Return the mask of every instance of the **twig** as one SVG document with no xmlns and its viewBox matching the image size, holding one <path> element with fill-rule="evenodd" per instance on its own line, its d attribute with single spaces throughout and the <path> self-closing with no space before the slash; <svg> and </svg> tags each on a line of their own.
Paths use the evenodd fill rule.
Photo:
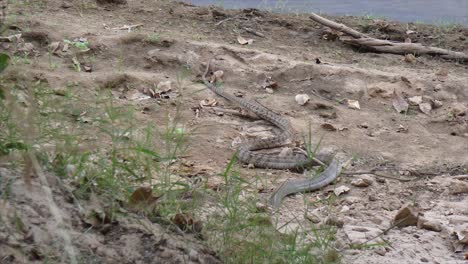
<svg viewBox="0 0 468 264">
<path fill-rule="evenodd" d="M 145 24 L 137 24 L 133 25 L 125 25 L 121 27 L 113 28 L 111 29 L 114 30 L 128 30 L 126 31 L 130 32 L 135 28 L 141 27 Z"/>
<path fill-rule="evenodd" d="M 378 177 L 386 178 L 396 180 L 403 182 L 407 182 L 412 181 L 418 179 L 416 178 L 400 178 L 388 175 L 380 174 L 378 172 L 377 174 L 375 169 L 371 169 L 373 170 L 363 171 L 359 171 L 351 172 L 353 171 L 342 172 L 343 175 L 355 175 L 370 174 L 374 175 Z"/>
<path fill-rule="evenodd" d="M 252 29 L 247 27 L 243 27 L 243 29 L 247 32 L 259 37 L 264 38 L 265 38 L 265 35 L 262 33 L 256 31 Z"/>
<path fill-rule="evenodd" d="M 218 26 L 227 21 L 239 18 L 239 15 L 235 15 L 237 16 L 230 17 L 222 20 L 216 23 L 215 26 Z"/>
<path fill-rule="evenodd" d="M 466 180 L 468 179 L 468 174 L 464 175 L 462 175 L 450 176 L 451 179 Z"/>
<path fill-rule="evenodd" d="M 364 46 L 371 50 L 379 52 L 397 54 L 414 54 L 421 55 L 425 54 L 435 56 L 439 56 L 445 59 L 448 59 L 464 61 L 468 61 L 468 54 L 452 51 L 445 49 L 423 45 L 419 43 L 408 43 L 394 42 L 386 40 L 375 39 L 348 27 L 343 24 L 337 23 L 322 17 L 316 14 L 312 13 L 310 17 L 313 20 L 319 23 L 344 33 L 349 36 L 343 36 L 339 38 L 345 43 L 356 46 Z"/>
</svg>

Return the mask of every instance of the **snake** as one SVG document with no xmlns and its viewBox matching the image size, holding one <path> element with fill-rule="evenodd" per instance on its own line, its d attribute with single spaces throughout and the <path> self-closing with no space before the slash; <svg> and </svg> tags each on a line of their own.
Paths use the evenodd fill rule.
<svg viewBox="0 0 468 264">
<path fill-rule="evenodd" d="M 255 152 L 258 150 L 265 149 L 269 149 L 282 146 L 293 136 L 294 131 L 289 120 L 258 103 L 254 102 L 238 97 L 226 92 L 224 88 L 216 80 L 208 81 L 206 77 L 210 70 L 210 66 L 213 59 L 207 62 L 206 68 L 202 76 L 203 83 L 206 87 L 217 95 L 228 100 L 253 113 L 263 120 L 267 121 L 277 127 L 281 132 L 273 137 L 258 139 L 252 139 L 242 143 L 238 147 L 236 154 L 237 159 L 243 163 L 252 165 L 257 168 L 261 168 L 285 170 L 302 170 L 314 165 L 318 165 L 317 160 L 301 153 L 293 153 L 285 155 L 274 155 Z M 287 180 L 277 188 L 269 198 L 269 204 L 274 208 L 279 208 L 284 197 L 293 194 L 301 192 L 310 192 L 321 188 L 331 183 L 336 179 L 342 168 L 342 164 L 338 159 L 333 158 L 325 170 L 315 177 L 295 180 Z"/>
</svg>

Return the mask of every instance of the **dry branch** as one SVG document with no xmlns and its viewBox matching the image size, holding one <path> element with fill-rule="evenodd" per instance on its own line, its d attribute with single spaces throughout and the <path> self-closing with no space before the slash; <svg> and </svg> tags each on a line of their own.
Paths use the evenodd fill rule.
<svg viewBox="0 0 468 264">
<path fill-rule="evenodd" d="M 350 36 L 343 36 L 339 38 L 345 43 L 356 46 L 363 46 L 371 50 L 379 52 L 397 54 L 410 54 L 421 55 L 425 54 L 435 56 L 439 56 L 443 58 L 457 60 L 467 62 L 468 60 L 468 54 L 461 52 L 457 52 L 435 47 L 427 46 L 417 43 L 408 43 L 394 42 L 386 40 L 376 39 L 368 36 L 362 33 L 348 27 L 343 24 L 337 23 L 322 17 L 314 13 L 313 12 L 310 17 L 312 20 Z"/>
</svg>

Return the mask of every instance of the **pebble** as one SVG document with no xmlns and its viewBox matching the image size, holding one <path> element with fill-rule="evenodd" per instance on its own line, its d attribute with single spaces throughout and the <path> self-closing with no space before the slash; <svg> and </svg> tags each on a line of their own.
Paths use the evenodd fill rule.
<svg viewBox="0 0 468 264">
<path fill-rule="evenodd" d="M 453 195 L 459 194 L 468 193 L 468 182 L 463 181 L 453 179 L 455 180 L 451 180 L 449 187 L 449 190 L 450 194 L 455 194 Z"/>
</svg>

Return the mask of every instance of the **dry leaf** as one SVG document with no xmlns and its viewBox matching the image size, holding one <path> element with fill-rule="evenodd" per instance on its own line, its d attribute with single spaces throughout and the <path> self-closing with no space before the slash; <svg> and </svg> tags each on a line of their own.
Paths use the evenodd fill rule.
<svg viewBox="0 0 468 264">
<path fill-rule="evenodd" d="M 429 115 L 432 109 L 432 107 L 430 103 L 421 103 L 420 105 L 419 103 L 419 108 L 421 111 L 422 112 L 428 115 Z"/>
<path fill-rule="evenodd" d="M 221 70 L 217 70 L 219 71 L 216 71 L 212 74 L 211 79 L 212 82 L 222 82 L 222 79 L 224 75 L 224 72 Z"/>
<path fill-rule="evenodd" d="M 261 87 L 265 89 L 266 88 L 270 88 L 274 89 L 278 88 L 278 85 L 276 81 L 273 81 L 272 77 L 270 76 L 266 76 L 264 80 L 262 82 Z"/>
<path fill-rule="evenodd" d="M 399 95 L 396 91 L 394 91 L 393 100 L 393 102 L 392 103 L 394 108 L 398 113 L 405 112 L 408 110 L 409 105 L 404 98 Z"/>
<path fill-rule="evenodd" d="M 344 193 L 346 193 L 351 189 L 348 187 L 343 185 L 341 186 L 340 186 L 334 189 L 334 193 L 337 197 L 338 196 Z"/>
<path fill-rule="evenodd" d="M 360 107 L 359 101 L 355 100 L 349 100 L 348 98 L 347 103 L 348 107 L 352 109 L 358 109 L 359 111 Z"/>
<path fill-rule="evenodd" d="M 253 39 L 249 39 L 247 40 L 241 36 L 238 36 L 237 39 L 238 43 L 242 45 L 247 45 L 247 44 L 249 45 L 253 43 Z"/>
<path fill-rule="evenodd" d="M 310 99 L 310 97 L 306 94 L 299 94 L 295 96 L 295 101 L 300 105 L 305 105 Z"/>
<path fill-rule="evenodd" d="M 412 54 L 406 54 L 404 58 L 404 61 L 408 63 L 414 63 L 416 61 L 416 57 Z"/>
<path fill-rule="evenodd" d="M 138 212 L 139 210 L 152 211 L 156 205 L 156 201 L 161 197 L 157 197 L 153 195 L 153 193 L 152 188 L 144 186 L 140 187 L 138 187 L 132 194 L 129 199 L 127 206 L 132 209 L 136 209 Z"/>
<path fill-rule="evenodd" d="M 60 47 L 60 43 L 62 42 L 52 42 L 49 46 L 49 51 L 53 53 L 51 54 L 58 55 L 59 55 Z"/>
<path fill-rule="evenodd" d="M 323 123 L 322 125 L 321 123 L 321 128 L 322 128 L 329 131 L 337 131 L 337 128 L 331 124 L 329 123 Z"/>
<path fill-rule="evenodd" d="M 215 99 L 209 98 L 210 99 L 205 99 L 201 101 L 200 100 L 200 105 L 202 108 L 205 107 L 213 107 L 217 105 L 217 101 Z"/>
<path fill-rule="evenodd" d="M 203 226 L 201 222 L 202 221 L 194 221 L 192 215 L 188 214 L 177 213 L 172 220 L 173 223 L 178 226 L 181 230 L 185 231 L 189 231 L 196 232 L 198 233 L 202 231 Z"/>
</svg>

